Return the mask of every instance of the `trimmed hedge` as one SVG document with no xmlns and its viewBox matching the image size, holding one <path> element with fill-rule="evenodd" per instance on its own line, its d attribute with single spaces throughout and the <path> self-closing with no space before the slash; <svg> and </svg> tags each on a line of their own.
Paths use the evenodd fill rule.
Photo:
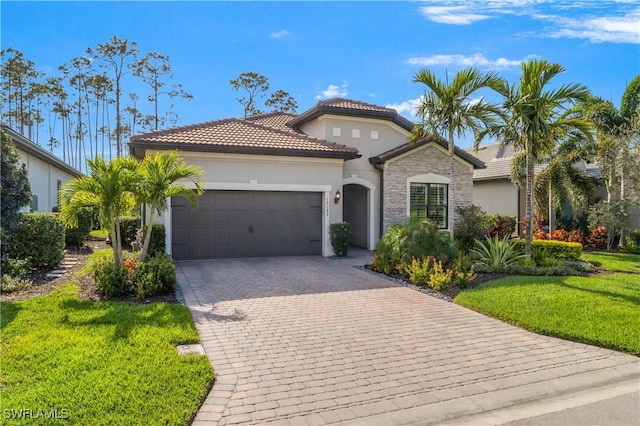
<svg viewBox="0 0 640 426">
<path fill-rule="evenodd" d="M 579 243 L 550 240 L 532 240 L 532 248 L 539 248 L 546 251 L 547 254 L 551 257 L 559 259 L 572 260 L 577 260 L 581 257 L 583 245 Z M 525 239 L 519 239 L 515 240 L 515 248 L 520 254 L 524 254 L 525 243 Z"/>
<path fill-rule="evenodd" d="M 82 247 L 86 241 L 88 241 L 93 222 L 93 209 L 85 208 L 79 211 L 78 216 L 78 226 L 74 228 L 67 227 L 65 230 L 65 243 L 66 247 Z"/>
<path fill-rule="evenodd" d="M 166 233 L 165 226 L 160 224 L 154 224 L 152 229 L 151 238 L 149 245 L 148 256 L 153 257 L 160 256 L 166 253 L 166 240 L 165 242 Z"/>
<path fill-rule="evenodd" d="M 14 259 L 30 259 L 30 265 L 34 267 L 53 266 L 59 263 L 64 256 L 65 238 L 65 228 L 56 213 L 26 213 L 21 215 L 15 228 L 4 236 L 3 249 L 7 257 Z"/>
<path fill-rule="evenodd" d="M 350 223 L 342 221 L 344 222 L 340 222 L 334 223 L 330 225 L 330 237 L 333 250 L 335 255 L 341 257 L 346 256 L 349 248 L 350 240 Z"/>
<path fill-rule="evenodd" d="M 141 218 L 138 216 L 128 216 L 126 217 L 121 217 L 120 220 L 121 244 L 122 248 L 131 249 L 131 243 L 136 240 L 136 235 L 141 225 Z"/>
</svg>

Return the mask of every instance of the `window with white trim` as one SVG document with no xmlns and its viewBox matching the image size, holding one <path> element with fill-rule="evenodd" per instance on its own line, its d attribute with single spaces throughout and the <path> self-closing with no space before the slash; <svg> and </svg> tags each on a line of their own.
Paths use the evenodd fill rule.
<svg viewBox="0 0 640 426">
<path fill-rule="evenodd" d="M 410 185 L 410 207 L 409 211 L 411 220 L 429 219 L 435 223 L 439 229 L 448 229 L 448 184 L 411 182 Z"/>
</svg>

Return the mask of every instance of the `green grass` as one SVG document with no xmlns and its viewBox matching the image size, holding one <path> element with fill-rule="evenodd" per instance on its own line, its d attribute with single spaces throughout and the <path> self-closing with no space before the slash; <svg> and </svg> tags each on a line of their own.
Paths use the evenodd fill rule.
<svg viewBox="0 0 640 426">
<path fill-rule="evenodd" d="M 623 272 L 640 273 L 640 255 L 636 254 L 603 252 L 583 252 L 582 259 L 596 264 L 607 270 L 618 272 Z"/>
<path fill-rule="evenodd" d="M 205 356 L 178 356 L 176 344 L 198 342 L 198 337 L 188 310 L 183 305 L 162 303 L 142 304 L 115 302 L 93 302 L 78 299 L 78 286 L 72 283 L 61 286 L 49 295 L 28 300 L 1 304 L 1 320 L 0 397 L 4 416 L 7 410 L 31 409 L 34 416 L 41 410 L 46 413 L 56 409 L 58 416 L 67 416 L 68 424 L 86 425 L 133 425 L 188 424 L 211 386 L 213 373 Z M 36 419 L 24 419 L 16 424 L 52 424 L 44 415 Z"/>
<path fill-rule="evenodd" d="M 90 236 L 92 240 L 106 240 L 108 237 L 108 231 L 106 230 L 94 230 L 90 231 Z"/>
<path fill-rule="evenodd" d="M 453 301 L 461 305 L 538 333 L 623 351 L 640 356 L 640 280 L 637 275 L 621 274 L 612 274 L 589 277 L 531 277 L 515 276 L 489 282 L 458 294 Z"/>
</svg>

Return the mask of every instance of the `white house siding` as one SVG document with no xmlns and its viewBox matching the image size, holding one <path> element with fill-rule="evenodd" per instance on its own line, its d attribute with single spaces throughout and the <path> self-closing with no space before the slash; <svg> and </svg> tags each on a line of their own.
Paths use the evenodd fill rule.
<svg viewBox="0 0 640 426">
<path fill-rule="evenodd" d="M 384 193 L 384 216 L 383 223 L 384 229 L 395 223 L 406 220 L 408 207 L 408 182 L 411 177 L 431 174 L 434 180 L 442 181 L 449 179 L 449 171 L 450 159 L 448 151 L 438 145 L 432 143 L 385 162 L 384 175 L 385 186 Z M 453 197 L 455 206 L 471 204 L 472 200 L 473 185 L 472 176 L 473 169 L 471 165 L 457 158 L 454 161 L 454 180 L 453 185 L 449 184 L 449 208 L 451 212 L 451 197 Z"/>
<path fill-rule="evenodd" d="M 210 190 L 290 191 L 309 192 L 323 192 L 323 255 L 328 256 L 333 254 L 329 237 L 329 224 L 342 221 L 342 205 L 334 203 L 333 198 L 336 191 L 342 188 L 342 159 L 335 159 L 238 154 L 208 153 L 183 151 L 179 153 L 187 164 L 199 166 L 203 169 L 205 178 L 204 189 Z M 167 247 L 171 247 L 170 233 L 171 221 L 168 214 L 156 221 L 165 224 L 167 231 Z"/>
<path fill-rule="evenodd" d="M 57 189 L 58 181 L 63 185 L 76 177 L 46 162 L 41 160 L 30 154 L 19 149 L 17 149 L 22 163 L 26 165 L 29 180 L 34 197 L 37 197 L 37 206 L 33 202 L 31 207 L 26 208 L 25 211 L 51 212 L 53 208 L 58 205 Z"/>
</svg>

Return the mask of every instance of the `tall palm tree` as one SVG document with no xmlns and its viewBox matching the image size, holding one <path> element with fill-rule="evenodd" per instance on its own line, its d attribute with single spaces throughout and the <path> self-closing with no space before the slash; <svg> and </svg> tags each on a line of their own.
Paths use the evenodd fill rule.
<svg viewBox="0 0 640 426">
<path fill-rule="evenodd" d="M 587 98 L 590 92 L 583 84 L 566 84 L 554 89 L 547 88 L 552 79 L 565 70 L 561 65 L 548 62 L 547 60 L 530 60 L 521 64 L 522 73 L 518 85 L 510 85 L 506 82 L 497 90 L 503 97 L 503 107 L 507 114 L 504 122 L 487 129 L 487 133 L 499 138 L 506 145 L 511 145 L 526 154 L 526 215 L 525 258 L 530 259 L 533 228 L 534 161 L 551 153 L 557 141 L 574 132 L 590 138 L 591 126 L 587 121 L 573 114 L 564 113 L 576 102 Z M 475 149 L 479 146 L 476 140 Z"/>
<path fill-rule="evenodd" d="M 478 100 L 470 98 L 480 89 L 487 88 L 497 90 L 503 86 L 501 79 L 494 73 L 483 74 L 477 69 L 472 68 L 461 70 L 455 75 L 451 83 L 442 81 L 436 77 L 434 73 L 426 69 L 420 70 L 414 77 L 414 82 L 423 84 L 427 87 L 420 103 L 416 110 L 421 122 L 415 125 L 410 136 L 410 141 L 414 143 L 426 136 L 439 135 L 447 140 L 450 158 L 449 177 L 449 192 L 454 190 L 454 136 L 461 137 L 466 131 L 471 130 L 476 136 L 489 125 L 495 124 L 497 119 L 501 112 L 498 106 L 485 102 L 482 97 Z M 450 234 L 453 239 L 455 215 L 454 197 L 449 197 L 448 213 Z"/>
<path fill-rule="evenodd" d="M 194 209 L 197 203 L 197 195 L 204 193 L 202 185 L 203 177 L 203 172 L 198 166 L 186 165 L 184 161 L 177 153 L 171 151 L 163 154 L 157 153 L 153 156 L 147 155 L 139 164 L 138 170 L 140 181 L 136 189 L 136 197 L 139 202 L 147 204 L 150 208 L 149 219 L 145 227 L 143 247 L 140 256 L 140 261 L 144 261 L 147 256 L 155 214 L 161 215 L 168 207 L 168 198 L 175 196 L 184 197 Z M 184 183 L 178 181 L 187 179 L 195 185 L 195 190 L 190 188 Z"/>
<path fill-rule="evenodd" d="M 119 265 L 123 266 L 120 229 L 120 217 L 129 213 L 135 204 L 135 200 L 132 189 L 139 180 L 136 170 L 137 161 L 130 157 L 120 157 L 107 163 L 102 157 L 98 157 L 94 160 L 87 159 L 90 175 L 73 179 L 64 185 L 60 191 L 61 205 L 60 216 L 63 221 L 72 227 L 77 225 L 78 212 L 81 208 L 88 207 L 96 209 L 101 223 L 108 229 L 113 237 L 114 261 Z"/>
</svg>

